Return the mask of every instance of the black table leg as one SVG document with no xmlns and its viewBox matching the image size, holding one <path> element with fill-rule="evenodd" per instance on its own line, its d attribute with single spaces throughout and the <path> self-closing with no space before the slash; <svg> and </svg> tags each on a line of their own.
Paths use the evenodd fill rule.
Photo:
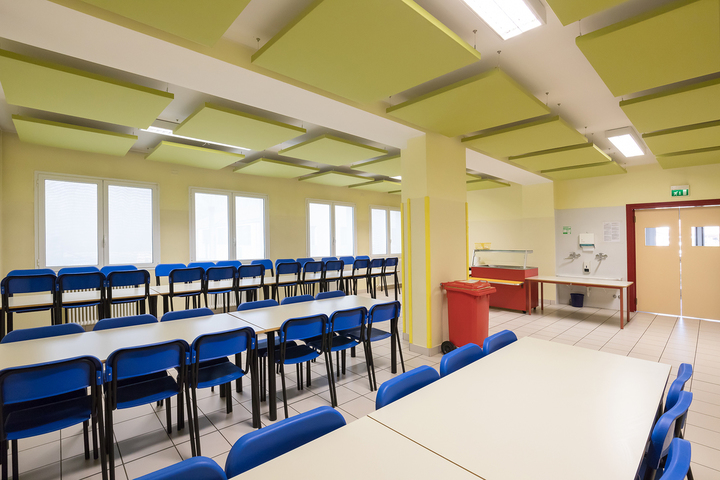
<svg viewBox="0 0 720 480">
<path fill-rule="evenodd" d="M 257 349 L 249 349 L 247 354 L 251 356 L 250 366 L 251 382 L 251 390 L 252 420 L 254 428 L 261 428 L 260 411 L 259 384 L 258 366 Z"/>
<path fill-rule="evenodd" d="M 156 317 L 156 319 L 158 315 L 157 310 L 157 296 L 149 296 L 148 298 L 148 302 L 150 314 Z"/>
<path fill-rule="evenodd" d="M 268 357 L 267 362 L 269 398 L 269 418 L 272 422 L 277 419 L 276 390 L 275 361 L 275 333 L 271 331 L 266 332 L 267 338 L 267 353 Z"/>
</svg>

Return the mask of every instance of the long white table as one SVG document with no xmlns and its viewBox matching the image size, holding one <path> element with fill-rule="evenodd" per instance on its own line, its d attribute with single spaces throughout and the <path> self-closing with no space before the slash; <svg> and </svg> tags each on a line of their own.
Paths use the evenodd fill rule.
<svg viewBox="0 0 720 480">
<path fill-rule="evenodd" d="M 633 283 L 628 281 L 620 281 L 597 279 L 590 277 L 569 277 L 547 276 L 535 276 L 524 279 L 528 282 L 536 282 L 540 284 L 540 301 L 541 311 L 544 311 L 544 299 L 543 284 L 545 283 L 592 287 L 615 289 L 619 290 L 620 306 L 620 328 L 624 329 L 624 306 L 625 294 Z M 628 298 L 627 305 L 627 320 L 629 323 L 630 302 Z M 528 287 L 528 299 L 530 294 L 531 289 Z M 531 314 L 530 309 L 528 309 L 527 314 Z"/>
<path fill-rule="evenodd" d="M 370 414 L 371 418 L 485 480 L 609 480 L 632 480 L 638 469 L 671 368 L 667 365 L 526 337 L 404 398 Z"/>
</svg>

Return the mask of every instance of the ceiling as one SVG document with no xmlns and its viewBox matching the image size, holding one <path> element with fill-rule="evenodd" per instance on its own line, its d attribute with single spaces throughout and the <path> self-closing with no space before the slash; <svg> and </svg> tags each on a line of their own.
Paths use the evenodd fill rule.
<svg viewBox="0 0 720 480">
<path fill-rule="evenodd" d="M 352 15 L 346 15 L 344 29 L 324 28 L 318 5 L 354 6 L 350 0 L 251 0 L 214 45 L 205 39 L 218 37 L 217 30 L 205 32 L 200 44 L 168 33 L 163 24 L 141 16 L 130 19 L 97 7 L 104 2 L 75 0 L 0 0 L 0 49 L 175 95 L 173 99 L 152 125 L 174 129 L 206 103 L 308 132 L 261 151 L 231 149 L 144 132 L 139 127 L 106 123 L 65 113 L 9 104 L 0 89 L 0 129 L 15 132 L 12 114 L 139 137 L 131 150 L 148 153 L 163 140 L 246 155 L 233 168 L 264 158 L 305 166 L 382 180 L 388 177 L 362 170 L 362 163 L 376 163 L 351 156 L 332 165 L 321 159 L 292 158 L 292 147 L 328 135 L 376 150 L 379 158 L 396 156 L 409 139 L 443 127 L 409 117 L 398 119 L 389 112 L 409 103 L 422 108 L 423 99 L 432 99 L 431 112 L 438 111 L 438 94 L 498 68 L 545 109 L 519 121 L 507 119 L 473 122 L 486 130 L 466 131 L 453 127 L 451 134 L 468 137 L 509 130 L 522 136 L 524 125 L 557 116 L 622 167 L 658 162 L 648 148 L 646 155 L 625 159 L 605 137 L 605 131 L 632 125 L 619 102 L 720 77 L 710 62 L 700 79 L 677 77 L 673 86 L 651 85 L 647 90 L 614 97 L 605 82 L 612 83 L 592 55 L 584 56 L 575 39 L 610 27 L 661 7 L 675 6 L 670 0 L 626 0 L 618 5 L 564 26 L 544 1 L 547 24 L 504 42 L 460 0 L 417 0 L 410 12 L 388 9 L 389 0 L 366 0 L 362 8 L 375 9 L 390 31 L 367 58 L 362 58 L 363 50 L 351 50 L 358 40 Z M 332 40 L 368 66 L 368 81 L 397 85 L 416 85 L 388 96 L 347 94 L 294 71 L 306 72 L 317 62 L 328 61 L 315 50 L 296 71 L 277 60 L 264 66 L 253 62 L 255 52 L 283 57 L 283 38 L 306 38 L 309 30 L 322 30 L 314 40 L 321 49 L 323 37 Z M 412 51 L 429 32 L 443 45 L 433 55 L 476 48 L 481 60 L 449 64 L 433 72 L 431 81 L 421 76 L 397 78 L 386 58 L 378 65 L 379 54 L 398 52 L 398 67 L 423 52 Z M 468 148 L 467 168 L 486 177 L 528 185 L 566 177 L 545 175 L 528 167 L 510 163 L 506 157 L 493 157 Z M 421 26 L 425 20 L 435 25 L 425 32 L 396 28 L 405 15 L 412 15 Z M 706 26 L 710 43 L 718 29 L 713 22 Z M 679 0 L 687 4 L 716 3 L 720 0 Z M 475 103 L 473 108 L 482 112 L 482 104 Z M 302 24 L 310 17 L 316 24 Z M 288 149 L 287 156 L 277 153 Z"/>
</svg>

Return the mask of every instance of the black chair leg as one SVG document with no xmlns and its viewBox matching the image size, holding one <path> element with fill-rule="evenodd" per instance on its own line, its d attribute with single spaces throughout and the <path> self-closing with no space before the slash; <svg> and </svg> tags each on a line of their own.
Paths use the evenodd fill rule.
<svg viewBox="0 0 720 480">
<path fill-rule="evenodd" d="M 172 434 L 171 413 L 171 397 L 167 397 L 165 404 L 166 412 L 166 418 L 167 426 L 166 430 L 168 434 Z"/>
<path fill-rule="evenodd" d="M 89 426 L 89 422 L 84 420 L 83 425 L 83 435 L 84 451 L 85 459 L 88 460 L 90 459 L 89 446 L 89 436 L 88 432 Z"/>
<path fill-rule="evenodd" d="M 98 446 L 97 427 L 98 429 L 97 421 L 97 417 L 93 415 L 92 420 L 92 431 L 93 453 L 93 457 L 94 459 L 98 459 Z"/>
<path fill-rule="evenodd" d="M 13 440 L 15 441 L 11 441 L 12 457 L 12 469 L 13 479 L 19 479 L 19 472 L 18 449 L 18 440 Z"/>
<path fill-rule="evenodd" d="M 284 408 L 285 418 L 289 417 L 287 402 L 286 385 L 285 378 L 284 363 L 280 363 L 280 371 L 282 388 L 283 404 Z"/>
<path fill-rule="evenodd" d="M 374 370 L 374 366 L 372 362 L 372 359 L 368 351 L 368 342 L 364 341 L 363 343 L 363 347 L 366 360 L 366 364 L 369 382 L 370 392 L 374 391 L 373 383 L 372 378 L 372 373 Z"/>
<path fill-rule="evenodd" d="M 306 371 L 307 379 L 307 384 L 306 382 L 307 387 L 310 387 L 311 385 L 311 364 L 310 362 L 306 362 L 306 367 L 307 373 Z"/>
<path fill-rule="evenodd" d="M 329 391 L 331 399 L 331 406 L 336 407 L 338 403 L 337 400 L 337 396 L 333 374 L 332 357 L 331 352 L 325 352 L 326 372 L 327 374 Z"/>
<path fill-rule="evenodd" d="M 243 390 L 242 377 L 241 377 L 236 380 L 236 392 L 241 393 L 242 393 Z M 241 356 L 240 354 L 236 354 L 235 359 L 235 361 L 236 365 L 240 366 L 242 365 Z M 248 352 L 249 356 L 250 352 Z"/>
<path fill-rule="evenodd" d="M 232 413 L 232 397 L 231 393 L 232 389 L 232 384 L 233 383 L 229 382 L 225 385 L 226 399 L 226 413 L 228 414 Z"/>
</svg>

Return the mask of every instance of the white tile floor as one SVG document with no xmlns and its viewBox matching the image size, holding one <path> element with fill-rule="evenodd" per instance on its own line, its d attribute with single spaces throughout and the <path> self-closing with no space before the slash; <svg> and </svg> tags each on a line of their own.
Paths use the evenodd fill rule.
<svg viewBox="0 0 720 480">
<path fill-rule="evenodd" d="M 520 337 L 529 335 L 534 337 L 673 365 L 673 376 L 681 362 L 694 364 L 694 374 L 689 389 L 695 394 L 685 435 L 693 447 L 693 472 L 697 480 L 720 480 L 720 324 L 638 313 L 624 330 L 619 330 L 619 311 L 563 306 L 549 306 L 542 315 L 527 316 L 516 312 L 490 310 L 490 333 L 510 328 Z M 187 429 L 168 435 L 165 431 L 165 407 L 145 406 L 119 412 L 115 414 L 116 460 L 116 479 L 132 479 L 190 457 Z M 23 480 L 101 478 L 99 461 L 85 460 L 82 454 L 82 435 L 79 427 L 26 440 L 20 442 L 20 473 Z M 245 383 L 244 393 L 233 393 L 234 410 L 230 416 L 225 413 L 224 400 L 208 389 L 199 391 L 200 427 L 203 455 L 213 457 L 222 467 L 233 442 L 251 430 L 249 383 Z M 375 392 L 370 392 L 363 358 L 360 351 L 357 358 L 348 358 L 348 372 L 337 381 L 339 409 L 349 423 L 374 410 Z M 288 369 L 287 377 L 289 414 L 294 415 L 329 403 L 324 364 L 320 361 L 313 366 L 313 386 L 300 392 L 296 389 L 294 369 Z M 378 384 L 391 378 L 389 341 L 374 346 Z M 440 356 L 426 357 L 409 351 L 407 342 L 403 342 L 403 353 L 408 369 L 424 364 L 439 368 Z M 262 404 L 262 421 L 264 425 L 271 423 L 267 415 L 267 403 Z M 278 418 L 284 418 L 279 394 Z"/>
</svg>

